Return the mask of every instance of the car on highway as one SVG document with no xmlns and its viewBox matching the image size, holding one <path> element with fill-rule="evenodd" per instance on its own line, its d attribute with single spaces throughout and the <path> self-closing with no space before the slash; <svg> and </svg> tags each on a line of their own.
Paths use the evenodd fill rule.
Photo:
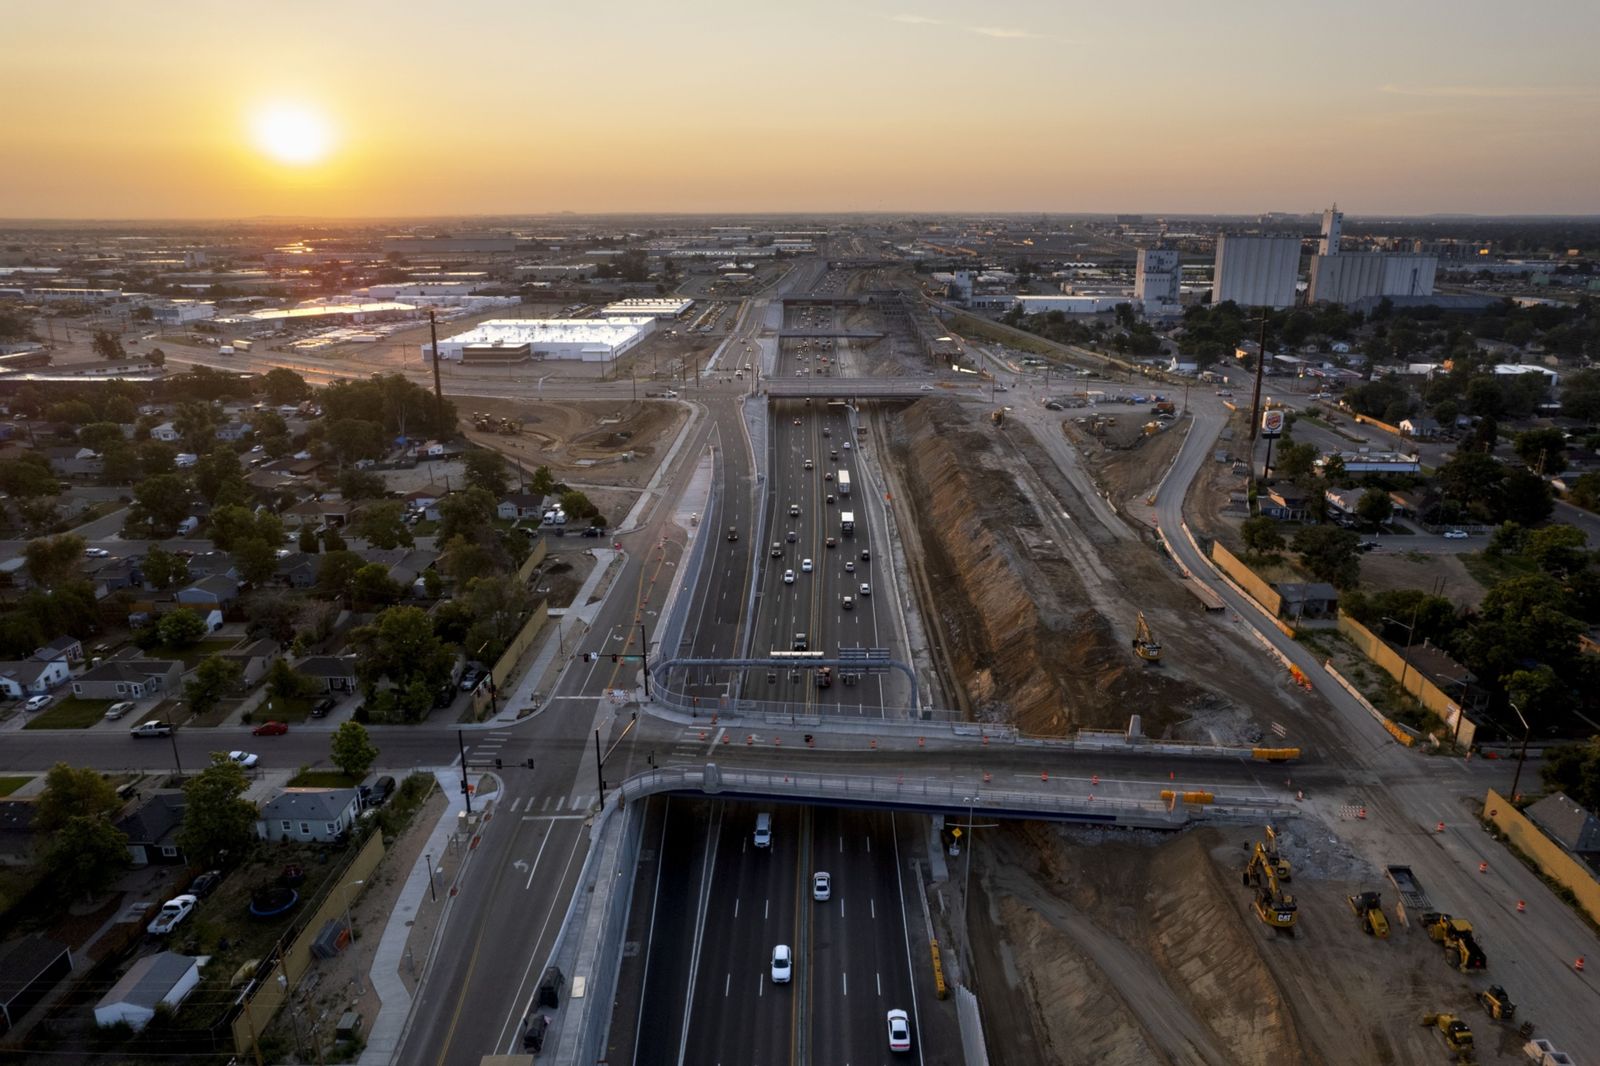
<svg viewBox="0 0 1600 1066">
<path fill-rule="evenodd" d="M 802 420 L 798 417 L 793 419 L 793 425 L 798 426 L 802 424 Z"/>
<path fill-rule="evenodd" d="M 198 902 L 198 898 L 190 894 L 183 894 L 174 897 L 166 902 L 156 916 L 147 926 L 147 933 L 156 936 L 163 936 L 169 934 L 191 914 Z"/>
<path fill-rule="evenodd" d="M 889 1047 L 892 1052 L 902 1052 L 909 1051 L 911 1047 L 911 1042 L 908 1013 L 902 1009 L 892 1009 L 887 1012 L 887 1022 Z"/>
<path fill-rule="evenodd" d="M 798 504 L 790 503 L 788 512 L 791 517 L 799 517 L 801 513 L 800 508 Z"/>
<path fill-rule="evenodd" d="M 104 717 L 108 720 L 117 720 L 121 718 L 135 707 L 135 701 L 120 701 L 111 705 L 105 713 Z"/>
<path fill-rule="evenodd" d="M 801 568 L 802 572 L 809 573 L 813 572 L 813 560 L 809 558 L 806 558 L 802 560 Z"/>
<path fill-rule="evenodd" d="M 1455 540 L 1468 538 L 1468 534 L 1463 530 L 1457 529 L 1449 529 L 1442 535 L 1447 539 Z"/>
<path fill-rule="evenodd" d="M 828 872 L 818 871 L 813 874 L 813 897 L 815 901 L 824 902 L 831 898 L 831 876 Z"/>
<path fill-rule="evenodd" d="M 836 461 L 838 460 L 839 456 L 837 450 L 830 450 L 830 459 Z"/>
<path fill-rule="evenodd" d="M 848 595 L 844 595 L 841 600 L 841 608 L 848 611 L 854 609 L 854 601 L 852 597 Z"/>
<path fill-rule="evenodd" d="M 823 437 L 827 438 L 831 437 L 831 428 L 825 426 L 822 430 Z"/>
<path fill-rule="evenodd" d="M 864 582 L 859 585 L 859 594 L 864 597 L 871 595 L 871 591 L 870 584 Z"/>
<path fill-rule="evenodd" d="M 730 542 L 736 542 L 739 538 L 737 530 L 735 527 L 729 527 L 726 539 Z"/>
<path fill-rule="evenodd" d="M 260 759 L 257 754 L 245 752 L 240 750 L 235 750 L 228 753 L 228 759 L 246 769 L 254 768 Z"/>
<path fill-rule="evenodd" d="M 829 549 L 833 549 L 837 547 L 837 538 L 829 536 L 831 537 L 826 538 L 825 547 Z"/>
<path fill-rule="evenodd" d="M 929 392 L 934 391 L 934 386 L 924 383 L 919 386 L 919 391 Z"/>
<path fill-rule="evenodd" d="M 130 735 L 136 738 L 169 736 L 172 732 L 172 726 L 159 720 L 150 720 L 135 726 L 130 731 Z"/>
<path fill-rule="evenodd" d="M 861 561 L 870 561 L 870 553 L 869 549 L 862 549 L 860 555 Z"/>
<path fill-rule="evenodd" d="M 826 472 L 824 476 L 825 480 L 830 482 L 834 480 L 834 475 L 831 470 Z"/>
<path fill-rule="evenodd" d="M 285 735 L 289 730 L 288 723 L 281 721 L 267 721 L 255 727 L 252 731 L 252 735 L 259 736 L 266 736 Z"/>
<path fill-rule="evenodd" d="M 24 710 L 30 712 L 39 710 L 49 705 L 55 698 L 51 695 L 45 694 L 34 696 L 28 699 L 24 705 Z"/>
<path fill-rule="evenodd" d="M 844 441 L 843 446 L 844 450 L 849 451 L 853 449 L 853 444 L 849 441 Z"/>
<path fill-rule="evenodd" d="M 826 505 L 832 505 L 835 503 L 835 499 L 834 495 L 830 493 L 826 497 Z"/>
<path fill-rule="evenodd" d="M 792 977 L 792 957 L 790 947 L 784 944 L 778 944 L 773 950 L 771 965 L 771 978 L 774 983 L 788 983 Z"/>
<path fill-rule="evenodd" d="M 814 469 L 814 464 L 812 460 L 808 458 L 809 459 L 804 460 L 803 469 L 810 470 Z"/>
<path fill-rule="evenodd" d="M 791 569 L 784 570 L 783 581 L 786 584 L 793 584 L 795 581 L 795 571 Z"/>
<path fill-rule="evenodd" d="M 780 558 L 784 554 L 784 550 L 780 544 L 775 541 L 772 545 L 770 552 L 770 556 L 774 558 Z"/>
<path fill-rule="evenodd" d="M 848 573 L 855 573 L 855 564 L 853 560 L 847 560 L 844 564 L 844 570 Z"/>
</svg>

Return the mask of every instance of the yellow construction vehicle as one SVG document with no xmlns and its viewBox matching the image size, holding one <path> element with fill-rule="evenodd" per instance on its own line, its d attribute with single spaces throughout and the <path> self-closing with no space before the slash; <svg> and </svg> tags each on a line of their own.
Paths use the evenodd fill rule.
<svg viewBox="0 0 1600 1066">
<path fill-rule="evenodd" d="M 1422 1015 L 1422 1026 L 1435 1028 L 1441 1035 L 1454 1060 L 1460 1062 L 1473 1062 L 1474 1046 L 1473 1035 L 1469 1026 L 1457 1016 L 1446 1013 Z"/>
<path fill-rule="evenodd" d="M 1292 865 L 1288 860 L 1282 857 L 1279 851 L 1275 827 L 1269 824 L 1265 828 L 1265 849 L 1268 860 L 1272 863 L 1277 879 L 1282 882 L 1289 882 L 1292 878 Z"/>
<path fill-rule="evenodd" d="M 1509 1024 L 1514 1018 L 1516 1013 L 1516 1006 L 1510 999 L 1502 986 L 1492 985 L 1487 990 L 1480 992 L 1478 997 L 1485 1010 L 1493 1020 Z"/>
<path fill-rule="evenodd" d="M 1294 925 L 1297 919 L 1297 905 L 1293 896 L 1283 891 L 1273 866 L 1262 843 L 1257 842 L 1243 874 L 1243 884 L 1256 890 L 1252 906 L 1258 918 L 1269 927 L 1290 936 L 1294 935 Z"/>
<path fill-rule="evenodd" d="M 1346 897 L 1348 902 L 1359 921 L 1364 932 L 1378 938 L 1387 938 L 1389 934 L 1389 925 L 1382 910 L 1381 897 L 1378 892 L 1368 891 Z"/>
<path fill-rule="evenodd" d="M 1132 647 L 1137 656 L 1149 662 L 1154 662 L 1160 659 L 1162 649 L 1160 643 L 1155 639 L 1142 611 L 1137 615 L 1136 633 L 1132 641 Z"/>
<path fill-rule="evenodd" d="M 1444 947 L 1448 964 L 1462 972 L 1480 971 L 1486 969 L 1486 955 L 1476 943 L 1471 923 L 1462 919 L 1455 919 L 1448 914 L 1432 912 L 1423 915 L 1423 924 L 1432 939 Z"/>
</svg>

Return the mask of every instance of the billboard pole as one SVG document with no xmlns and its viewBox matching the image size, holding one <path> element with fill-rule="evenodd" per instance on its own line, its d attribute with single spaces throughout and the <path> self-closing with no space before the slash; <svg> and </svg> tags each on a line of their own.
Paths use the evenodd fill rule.
<svg viewBox="0 0 1600 1066">
<path fill-rule="evenodd" d="M 1261 414 L 1261 399 L 1266 352 L 1265 348 L 1267 308 L 1261 307 L 1258 360 L 1254 388 L 1251 417 L 1251 441 L 1253 446 L 1258 438 Z"/>
</svg>

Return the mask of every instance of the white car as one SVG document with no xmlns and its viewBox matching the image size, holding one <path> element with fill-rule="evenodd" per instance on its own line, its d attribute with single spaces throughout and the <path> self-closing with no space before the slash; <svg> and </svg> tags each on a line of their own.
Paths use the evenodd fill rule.
<svg viewBox="0 0 1600 1066">
<path fill-rule="evenodd" d="M 929 392 L 934 391 L 934 386 L 927 384 L 922 384 L 918 387 L 920 391 Z"/>
<path fill-rule="evenodd" d="M 157 915 L 147 926 L 148 933 L 157 936 L 167 935 L 191 913 L 199 901 L 195 895 L 183 894 L 168 900 Z"/>
<path fill-rule="evenodd" d="M 801 513 L 800 507 L 796 504 L 792 503 L 789 507 L 789 516 L 799 517 Z"/>
<path fill-rule="evenodd" d="M 845 441 L 843 444 L 843 448 L 847 451 L 852 450 L 852 443 L 849 441 Z"/>
<path fill-rule="evenodd" d="M 1464 530 L 1456 529 L 1449 529 L 1442 535 L 1447 539 L 1457 540 L 1462 539 L 1468 539 L 1468 535 Z"/>
<path fill-rule="evenodd" d="M 803 464 L 803 468 L 806 470 L 812 470 L 814 467 L 814 462 L 810 459 L 806 459 Z"/>
<path fill-rule="evenodd" d="M 783 580 L 784 584 L 793 584 L 795 581 L 795 572 L 791 569 L 789 569 L 784 571 Z"/>
<path fill-rule="evenodd" d="M 34 696 L 28 699 L 24 705 L 24 710 L 30 712 L 39 710 L 50 704 L 53 700 L 53 696 L 46 694 Z"/>
<path fill-rule="evenodd" d="M 258 755 L 238 750 L 229 752 L 228 756 L 229 760 L 247 769 L 255 767 L 258 762 Z"/>
<path fill-rule="evenodd" d="M 848 573 L 855 573 L 855 565 L 854 561 L 847 560 L 844 564 L 844 570 Z"/>
<path fill-rule="evenodd" d="M 95 547 L 85 548 L 84 554 L 87 558 L 105 558 L 110 556 L 110 550 Z"/>
<path fill-rule="evenodd" d="M 870 583 L 861 583 L 859 587 L 859 594 L 864 597 L 871 595 Z"/>
<path fill-rule="evenodd" d="M 909 1051 L 911 1047 L 911 1042 L 908 1013 L 902 1009 L 892 1009 L 887 1012 L 887 1020 L 889 1047 L 892 1052 L 902 1052 Z"/>
<path fill-rule="evenodd" d="M 827 872 L 820 871 L 813 874 L 813 897 L 815 901 L 824 902 L 831 898 L 831 875 Z"/>
<path fill-rule="evenodd" d="M 813 572 L 813 561 L 809 558 L 804 558 L 801 566 L 802 572 L 809 573 Z"/>
<path fill-rule="evenodd" d="M 122 701 L 112 704 L 106 711 L 104 717 L 108 720 L 117 720 L 121 718 L 135 707 L 134 701 Z"/>
<path fill-rule="evenodd" d="M 789 946 L 784 944 L 780 944 L 774 947 L 771 963 L 771 978 L 774 983 L 788 983 L 792 977 L 792 958 Z"/>
</svg>

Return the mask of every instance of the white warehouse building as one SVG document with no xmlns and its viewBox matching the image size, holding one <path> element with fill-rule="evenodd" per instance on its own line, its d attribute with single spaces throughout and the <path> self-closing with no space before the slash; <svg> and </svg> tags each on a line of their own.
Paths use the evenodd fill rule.
<svg viewBox="0 0 1600 1066">
<path fill-rule="evenodd" d="M 1094 314 L 1111 312 L 1120 304 L 1132 303 L 1128 295 L 1030 295 L 1013 297 L 1013 306 L 1020 309 L 1024 315 L 1029 315 L 1060 311 L 1066 314 Z"/>
<path fill-rule="evenodd" d="M 606 305 L 601 312 L 602 316 L 609 318 L 644 316 L 655 318 L 676 318 L 687 312 L 692 305 L 692 299 L 670 297 L 668 298 L 625 298 Z"/>
<path fill-rule="evenodd" d="M 1222 234 L 1217 237 L 1212 303 L 1233 301 L 1242 306 L 1281 309 L 1292 306 L 1295 302 L 1301 247 L 1300 237 L 1293 235 L 1258 236 Z"/>
<path fill-rule="evenodd" d="M 650 317 L 594 319 L 539 319 L 489 320 L 466 332 L 439 341 L 439 359 L 458 362 L 512 362 L 524 360 L 566 359 L 587 362 L 610 362 L 642 341 L 655 327 L 655 319 Z M 419 346 L 424 363 L 431 361 L 431 345 L 425 344 Z"/>
</svg>

